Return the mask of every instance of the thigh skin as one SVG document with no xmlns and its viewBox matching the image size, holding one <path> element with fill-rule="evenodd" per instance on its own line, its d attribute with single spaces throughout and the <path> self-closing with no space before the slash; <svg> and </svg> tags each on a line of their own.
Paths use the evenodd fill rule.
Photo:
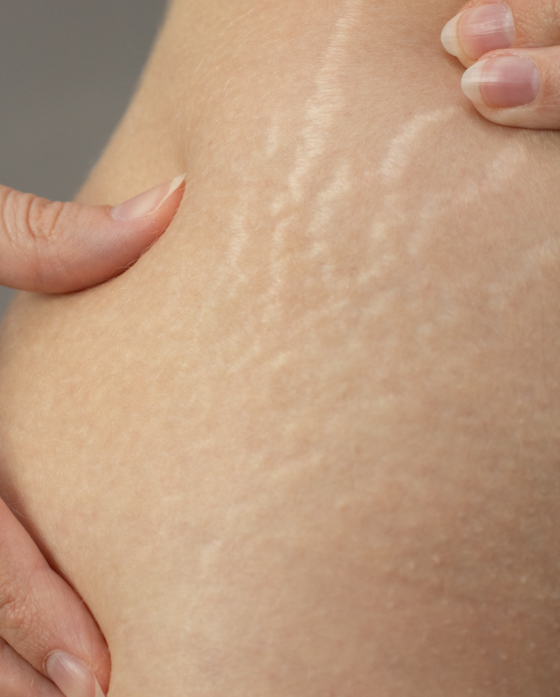
<svg viewBox="0 0 560 697">
<path fill-rule="evenodd" d="M 459 91 L 460 68 L 438 45 L 439 30 L 459 7 L 449 0 L 305 0 L 177 0 L 171 6 L 136 97 L 78 199 L 93 203 L 116 202 L 186 170 L 187 186 L 183 204 L 169 231 L 123 276 L 81 294 L 54 297 L 20 294 L 3 326 L 0 343 L 0 493 L 14 508 L 54 566 L 80 591 L 107 637 L 114 664 L 110 697 L 552 697 L 560 694 L 560 506 L 559 452 L 560 428 L 560 220 L 558 134 L 500 128 L 479 117 Z"/>
</svg>

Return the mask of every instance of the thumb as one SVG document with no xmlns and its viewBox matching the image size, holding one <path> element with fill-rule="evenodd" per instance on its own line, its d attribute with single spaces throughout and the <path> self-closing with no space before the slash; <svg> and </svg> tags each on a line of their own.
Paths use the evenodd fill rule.
<svg viewBox="0 0 560 697">
<path fill-rule="evenodd" d="M 0 186 L 0 284 L 22 290 L 50 293 L 64 293 L 78 291 L 98 284 L 123 272 L 165 231 L 178 209 L 184 190 L 184 175 L 143 193 L 114 208 L 55 202 Z"/>
</svg>

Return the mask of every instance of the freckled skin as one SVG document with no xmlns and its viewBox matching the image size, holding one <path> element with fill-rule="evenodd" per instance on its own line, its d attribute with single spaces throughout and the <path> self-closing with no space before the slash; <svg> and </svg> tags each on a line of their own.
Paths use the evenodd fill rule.
<svg viewBox="0 0 560 697">
<path fill-rule="evenodd" d="M 558 135 L 504 130 L 481 120 L 465 103 L 457 86 L 457 68 L 438 47 L 441 23 L 457 9 L 453 2 L 291 2 L 175 0 L 132 106 L 79 197 L 90 204 L 127 196 L 149 180 L 188 171 L 184 205 L 165 236 L 124 276 L 85 293 L 66 297 L 20 296 L 0 339 L 0 492 L 18 510 L 50 559 L 81 593 L 108 639 L 113 667 L 110 697 L 147 696 L 386 697 L 552 697 L 558 694 L 558 634 L 560 629 L 558 431 L 560 383 L 559 352 Z"/>
</svg>

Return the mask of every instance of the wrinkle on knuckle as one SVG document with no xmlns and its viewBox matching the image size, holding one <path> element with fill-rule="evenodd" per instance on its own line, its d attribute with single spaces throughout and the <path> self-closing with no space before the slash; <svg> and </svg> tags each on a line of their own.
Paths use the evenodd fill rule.
<svg viewBox="0 0 560 697">
<path fill-rule="evenodd" d="M 24 579 L 21 578 L 22 574 L 17 572 L 7 573 L 0 579 L 0 634 L 5 636 L 9 634 L 18 636 L 18 641 L 27 641 L 36 630 L 37 619 L 36 606 L 33 591 L 33 580 L 34 572 L 28 570 Z"/>
<path fill-rule="evenodd" d="M 29 606 L 27 593 L 22 597 L 17 593 L 4 593 L 2 598 L 0 598 L 0 630 L 3 633 L 9 632 L 11 634 L 16 633 L 19 637 L 26 636 L 30 634 L 33 623 Z"/>
<path fill-rule="evenodd" d="M 73 264 L 79 249 L 75 233 L 84 223 L 81 206 L 71 203 L 55 202 L 11 189 L 1 187 L 0 192 L 0 224 L 3 224 L 2 237 L 3 250 L 15 261 L 17 268 L 23 269 L 36 287 L 41 289 L 49 278 L 63 275 L 68 266 Z"/>
<path fill-rule="evenodd" d="M 65 204 L 58 202 L 53 202 L 38 198 L 33 198 L 26 207 L 27 225 L 27 229 L 31 231 L 33 237 L 38 245 L 47 244 L 47 245 L 56 244 L 59 240 L 61 235 L 62 229 L 59 223 Z"/>
<path fill-rule="evenodd" d="M 29 257 L 32 261 L 38 278 L 47 277 L 64 266 L 62 262 L 65 250 L 65 221 L 68 204 L 57 202 L 52 202 L 45 199 L 33 197 L 27 204 L 22 212 L 22 216 L 25 215 L 24 229 L 29 230 L 27 248 Z"/>
<path fill-rule="evenodd" d="M 20 227 L 18 219 L 18 212 L 21 208 L 20 202 L 22 194 L 12 189 L 10 189 L 3 194 L 0 207 L 0 218 L 3 229 L 4 236 L 7 241 L 12 247 L 17 248 L 21 247 L 21 236 Z"/>
<path fill-rule="evenodd" d="M 42 259 L 49 256 L 59 243 L 62 233 L 62 229 L 59 223 L 65 204 L 51 201 L 11 189 L 4 193 L 0 202 L 1 221 L 3 225 L 3 236 L 6 243 L 20 256 L 24 255 L 33 266 L 39 267 Z"/>
</svg>

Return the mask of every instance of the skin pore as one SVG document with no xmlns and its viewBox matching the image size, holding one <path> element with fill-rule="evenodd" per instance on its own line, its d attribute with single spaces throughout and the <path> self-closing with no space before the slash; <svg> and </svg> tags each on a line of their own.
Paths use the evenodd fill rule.
<svg viewBox="0 0 560 697">
<path fill-rule="evenodd" d="M 186 170 L 187 184 L 182 207 L 166 234 L 123 276 L 84 293 L 59 297 L 21 295 L 5 323 L 0 344 L 0 495 L 14 508 L 51 563 L 82 595 L 106 636 L 112 657 L 111 697 L 372 697 L 551 697 L 559 693 L 558 639 L 560 626 L 558 474 L 560 246 L 557 242 L 559 135 L 500 128 L 481 119 L 458 88 L 462 68 L 440 48 L 439 33 L 461 4 L 442 0 L 270 0 L 175 0 L 134 101 L 78 199 L 88 203 L 115 203 Z"/>
</svg>

